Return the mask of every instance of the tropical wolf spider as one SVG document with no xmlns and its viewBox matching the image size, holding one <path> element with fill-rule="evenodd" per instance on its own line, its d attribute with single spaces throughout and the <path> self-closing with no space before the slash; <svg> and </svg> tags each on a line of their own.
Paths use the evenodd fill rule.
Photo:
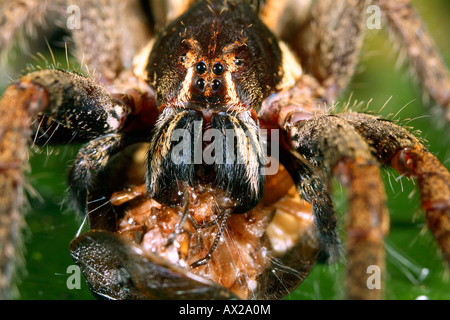
<svg viewBox="0 0 450 320">
<path fill-rule="evenodd" d="M 290 2 L 200 1 L 151 42 L 150 37 L 187 8 L 174 1 L 166 7 L 151 6 L 153 14 L 145 16 L 130 2 L 120 5 L 111 1 L 81 1 L 76 5 L 87 14 L 82 16 L 80 29 L 71 30 L 81 61 L 102 75 L 94 81 L 72 72 L 53 70 L 36 71 L 25 75 L 8 87 L 0 103 L 0 110 L 4 124 L 1 143 L 2 181 L 1 267 L 2 295 L 7 296 L 13 253 L 12 247 L 17 241 L 23 182 L 22 172 L 27 144 L 31 136 L 35 144 L 85 142 L 69 174 L 69 186 L 76 207 L 81 213 L 89 212 L 90 229 L 101 230 L 82 235 L 73 242 L 71 250 L 95 295 L 116 298 L 202 298 L 207 297 L 278 298 L 302 281 L 314 261 L 331 262 L 339 257 L 340 245 L 329 183 L 333 176 L 348 189 L 349 202 L 346 228 L 347 298 L 382 298 L 382 290 L 369 290 L 366 285 L 368 265 L 384 268 L 383 238 L 389 229 L 383 184 L 379 176 L 379 165 L 391 165 L 401 174 L 417 176 L 427 221 L 449 261 L 449 173 L 425 148 L 418 138 L 393 122 L 362 113 L 347 112 L 335 113 L 329 109 L 348 85 L 358 60 L 370 1 L 344 1 L 318 1 L 311 6 L 305 2 Z M 398 33 L 427 92 L 449 113 L 449 80 L 445 66 L 423 30 L 407 1 L 381 1 L 373 1 L 386 14 L 394 32 Z M 172 138 L 176 128 L 192 133 L 206 131 L 211 128 L 223 133 L 228 129 L 235 132 L 238 143 L 230 150 L 243 157 L 243 162 L 221 163 L 177 163 L 167 155 L 175 149 Z M 263 176 L 264 151 L 258 127 L 267 129 L 272 153 L 279 146 L 280 173 L 272 178 Z M 301 229 L 289 237 L 269 235 L 268 228 L 277 221 L 284 200 L 288 202 L 287 210 Z M 22 10 L 37 22 L 45 12 L 66 10 L 57 3 L 25 1 Z M 312 210 L 291 192 L 286 171 L 290 174 L 301 197 L 312 205 L 315 227 L 302 224 L 303 210 Z M 229 268 L 216 267 L 236 256 L 226 252 L 223 239 L 228 237 L 241 244 L 238 263 Z M 15 11 L 4 10 L 1 22 L 13 36 L 21 26 L 13 25 Z M 293 52 L 268 31 L 255 15 L 256 9 L 266 25 L 292 47 Z M 118 232 L 139 243 L 135 246 L 105 230 Z M 138 143 L 149 143 L 147 161 L 137 147 Z M 179 280 L 186 296 L 173 289 L 174 278 Z M 145 160 L 146 173 L 129 164 Z M 142 48 L 133 69 L 130 73 L 131 59 Z M 140 253 L 140 243 L 153 251 Z M 89 270 L 105 271 L 99 278 Z M 146 221 L 136 223 L 143 210 Z M 155 252 L 170 260 L 171 264 L 157 256 Z M 280 130 L 279 140 L 270 140 Z M 284 228 L 293 221 L 279 223 Z M 221 287 L 205 279 L 217 280 Z M 142 283 L 144 276 L 152 282 Z M 195 151 L 196 139 L 190 145 Z M 212 142 L 200 150 L 208 150 Z M 295 59 L 300 56 L 301 68 Z M 292 257 L 292 250 L 301 257 Z M 7 32 L 3 45 L 9 41 Z M 120 18 L 121 24 L 111 23 Z"/>
</svg>

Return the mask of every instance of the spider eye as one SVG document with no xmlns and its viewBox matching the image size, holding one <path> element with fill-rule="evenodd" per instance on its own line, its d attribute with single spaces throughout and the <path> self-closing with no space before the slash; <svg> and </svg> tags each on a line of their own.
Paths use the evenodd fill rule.
<svg viewBox="0 0 450 320">
<path fill-rule="evenodd" d="M 212 89 L 215 91 L 219 89 L 221 85 L 221 82 L 219 80 L 215 79 L 212 82 Z"/>
<path fill-rule="evenodd" d="M 206 65 L 204 61 L 200 61 L 195 67 L 196 72 L 199 74 L 203 74 L 206 70 Z"/>
<path fill-rule="evenodd" d="M 217 75 L 221 75 L 224 71 L 224 67 L 221 62 L 216 62 L 213 67 L 213 73 Z"/>
<path fill-rule="evenodd" d="M 187 59 L 186 54 L 184 54 L 179 57 L 179 61 L 182 63 L 186 62 Z"/>
<path fill-rule="evenodd" d="M 201 78 L 197 80 L 196 83 L 197 87 L 201 90 L 203 90 L 205 86 L 205 80 L 202 78 Z"/>
<path fill-rule="evenodd" d="M 242 59 L 235 58 L 237 59 L 233 59 L 235 60 L 233 61 L 236 66 L 241 66 L 243 62 Z"/>
</svg>

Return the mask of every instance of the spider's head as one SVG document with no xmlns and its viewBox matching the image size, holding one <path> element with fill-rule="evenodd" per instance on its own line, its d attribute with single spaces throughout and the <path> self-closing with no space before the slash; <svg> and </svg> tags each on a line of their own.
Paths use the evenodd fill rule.
<svg viewBox="0 0 450 320">
<path fill-rule="evenodd" d="M 161 201 L 170 202 L 170 196 L 175 194 L 180 181 L 191 185 L 198 179 L 207 180 L 225 191 L 240 204 L 233 212 L 244 212 L 254 207 L 263 196 L 263 181 L 262 170 L 265 157 L 260 141 L 257 114 L 264 98 L 274 92 L 283 75 L 281 64 L 281 52 L 276 39 L 257 17 L 253 10 L 243 5 L 228 1 L 213 5 L 205 1 L 197 4 L 166 28 L 156 41 L 149 56 L 146 71 L 149 83 L 156 89 L 159 108 L 161 112 L 153 134 L 148 157 L 148 187 L 150 195 Z"/>
</svg>

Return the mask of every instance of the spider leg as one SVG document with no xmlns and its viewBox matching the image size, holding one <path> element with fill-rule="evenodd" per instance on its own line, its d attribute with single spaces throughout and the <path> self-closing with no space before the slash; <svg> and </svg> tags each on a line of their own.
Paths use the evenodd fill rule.
<svg viewBox="0 0 450 320">
<path fill-rule="evenodd" d="M 426 31 L 424 24 L 414 9 L 410 0 L 376 0 L 375 3 L 379 5 L 384 13 L 390 29 L 395 36 L 395 40 L 400 43 L 401 49 L 407 56 L 410 62 L 412 72 L 417 74 L 424 87 L 425 92 L 439 105 L 444 107 L 447 120 L 450 123 L 450 74 L 433 40 Z"/>
<path fill-rule="evenodd" d="M 305 200 L 312 205 L 315 226 L 318 234 L 319 248 L 318 262 L 325 263 L 334 263 L 341 257 L 341 242 L 337 230 L 337 216 L 333 204 L 326 186 L 320 176 L 312 170 L 312 168 L 305 162 L 294 156 L 290 153 L 285 151 L 281 151 L 282 153 L 280 158 L 292 177 L 299 195 Z"/>
<path fill-rule="evenodd" d="M 121 101 L 115 98 L 107 92 L 105 88 L 97 84 L 88 78 L 72 73 L 55 70 L 45 70 L 28 74 L 20 79 L 20 83 L 31 83 L 44 89 L 48 100 L 48 104 L 44 106 L 37 115 L 44 117 L 46 121 L 42 122 L 40 129 L 46 131 L 51 124 L 59 124 L 61 129 L 70 131 L 74 135 L 70 138 L 79 141 L 92 139 L 102 135 L 119 131 L 123 126 L 127 118 L 132 112 L 131 101 Z"/>
<path fill-rule="evenodd" d="M 123 128 L 126 121 L 137 113 L 152 113 L 152 107 L 147 104 L 149 98 L 146 93 L 131 92 L 115 98 L 102 87 L 87 78 L 71 73 L 55 70 L 46 70 L 28 74 L 9 86 L 0 100 L 0 249 L 0 297 L 8 297 L 11 291 L 10 286 L 14 273 L 15 263 L 20 247 L 20 230 L 22 219 L 21 211 L 24 200 L 23 189 L 24 180 L 23 171 L 26 166 L 28 143 L 33 136 L 32 123 L 35 118 L 40 116 L 47 120 L 49 126 L 57 122 L 58 129 L 68 133 L 68 139 L 59 140 L 52 138 L 50 142 L 63 143 L 76 140 L 83 141 L 96 138 L 110 134 L 116 134 Z M 125 142 L 137 139 L 126 136 Z M 151 122 L 145 124 L 151 126 L 152 117 L 145 118 Z M 48 139 L 40 141 L 37 139 L 36 143 L 48 142 Z M 49 128 L 45 125 L 39 126 L 45 130 Z"/>
<path fill-rule="evenodd" d="M 323 178 L 316 173 L 317 168 L 312 166 L 301 156 L 295 157 L 289 152 L 285 152 L 282 147 L 280 159 L 289 172 L 295 183 L 300 196 L 313 205 L 313 214 L 319 241 L 319 251 L 318 262 L 331 263 L 335 261 L 339 258 L 341 249 L 341 243 L 336 228 L 337 223 L 336 214 L 326 186 L 323 182 Z M 260 120 L 263 124 L 267 124 L 281 128 L 284 131 L 289 131 L 292 123 L 313 117 L 322 115 L 326 113 L 325 105 L 326 97 L 325 91 L 315 78 L 304 74 L 295 86 L 287 90 L 280 92 L 264 101 L 259 116 Z"/>
<path fill-rule="evenodd" d="M 392 122 L 370 115 L 350 113 L 339 115 L 339 117 L 346 119 L 372 146 L 382 164 L 391 166 L 400 173 L 417 179 L 421 196 L 421 201 L 427 223 L 440 247 L 446 260 L 450 263 L 450 173 L 435 156 L 428 152 L 420 140 L 408 131 Z"/>
<path fill-rule="evenodd" d="M 397 152 L 392 162 L 393 167 L 400 173 L 416 177 L 418 181 L 421 195 L 421 202 L 425 212 L 425 218 L 428 226 L 432 232 L 441 249 L 445 259 L 450 263 L 450 175 L 448 171 L 437 158 L 425 150 L 419 150 L 412 148 L 406 148 Z"/>
<path fill-rule="evenodd" d="M 221 213 L 219 218 L 220 222 L 218 226 L 216 236 L 215 234 L 214 240 L 206 256 L 196 261 L 191 264 L 191 268 L 196 268 L 203 265 L 207 264 L 211 259 L 214 252 L 218 245 L 223 232 L 225 230 L 227 221 L 230 214 L 230 210 L 225 210 L 225 211 Z"/>
<path fill-rule="evenodd" d="M 145 45 L 151 40 L 153 32 L 150 27 L 150 24 L 143 8 L 141 1 L 137 0 L 129 0 L 125 1 L 118 1 L 119 5 L 119 13 L 120 22 L 115 24 L 120 28 L 122 45 L 121 46 L 122 63 L 125 69 L 131 69 L 132 63 L 134 58 Z"/>
<path fill-rule="evenodd" d="M 32 28 L 43 25 L 45 16 L 47 15 L 49 11 L 55 9 L 55 1 L 26 0 L 19 3 L 12 1 L 2 1 L 0 4 L 0 28 L 2 31 L 0 35 L 0 53 L 4 53 L 8 52 L 15 39 L 21 37 L 24 31 L 28 34 L 32 34 L 35 29 Z"/>
<path fill-rule="evenodd" d="M 111 0 L 103 0 L 99 1 L 87 0 L 82 0 L 73 2 L 83 14 L 79 19 L 79 28 L 72 29 L 72 36 L 76 46 L 78 60 L 84 62 L 90 69 L 100 73 L 103 80 L 107 82 L 116 78 L 122 69 L 121 48 L 122 45 L 120 29 L 116 24 L 120 19 L 120 13 L 119 11 L 120 5 L 119 1 Z"/>
<path fill-rule="evenodd" d="M 14 289 L 11 285 L 15 275 L 15 269 L 17 262 L 22 260 L 21 251 L 22 242 L 19 230 L 23 227 L 24 222 L 21 212 L 24 200 L 23 187 L 23 168 L 27 159 L 26 147 L 30 132 L 31 116 L 39 111 L 42 105 L 47 105 L 48 97 L 42 88 L 31 83 L 21 83 L 12 85 L 7 89 L 0 101 L 0 117 L 1 121 L 0 128 L 0 298 L 4 299 L 14 297 Z"/>
<path fill-rule="evenodd" d="M 348 189 L 348 211 L 346 221 L 347 238 L 346 243 L 347 264 L 346 291 L 347 297 L 351 299 L 378 299 L 382 297 L 382 290 L 370 290 L 367 285 L 367 271 L 372 265 L 384 270 L 384 258 L 385 254 L 383 240 L 388 231 L 389 219 L 385 203 L 386 198 L 383 184 L 380 177 L 377 159 L 373 156 L 369 144 L 344 120 L 332 115 L 322 115 L 298 122 L 289 129 L 289 139 L 294 155 L 310 164 L 315 171 L 321 173 L 328 182 L 333 176 Z"/>
<path fill-rule="evenodd" d="M 75 44 L 78 61 L 81 61 L 88 66 L 90 71 L 94 70 L 101 75 L 101 80 L 106 83 L 110 83 L 117 77 L 124 67 L 130 68 L 132 60 L 136 53 L 150 40 L 151 34 L 148 21 L 143 12 L 141 3 L 137 0 L 124 1 L 112 0 L 80 0 L 69 3 L 78 7 L 80 13 L 79 18 L 79 26 L 71 29 L 70 31 Z"/>
<path fill-rule="evenodd" d="M 30 74 L 24 77 L 21 81 L 30 81 L 45 88 L 49 95 L 49 106 L 41 112 L 46 122 L 41 122 L 39 128 L 43 131 L 49 131 L 48 127 L 57 124 L 49 139 L 44 135 L 45 141 L 42 137 L 34 139 L 36 143 L 47 142 L 55 143 L 91 140 L 80 149 L 80 150 L 69 173 L 69 185 L 72 197 L 80 213 L 86 212 L 87 189 L 92 181 L 91 170 L 100 170 L 105 166 L 112 155 L 133 143 L 145 141 L 149 137 L 149 133 L 145 134 L 133 127 L 133 133 L 119 133 L 130 118 L 141 110 L 139 104 L 145 103 L 139 93 L 132 91 L 128 94 L 121 94 L 111 95 L 102 86 L 95 84 L 92 80 L 74 74 L 52 70 L 47 70 Z"/>
<path fill-rule="evenodd" d="M 322 201 L 321 214 L 315 214 L 320 239 L 323 252 L 329 251 L 331 260 L 337 256 L 339 244 L 334 227 L 334 214 L 328 199 L 326 189 L 316 182 L 322 180 L 328 183 L 334 175 L 348 190 L 349 203 L 346 227 L 348 237 L 346 242 L 347 260 L 347 296 L 353 299 L 379 299 L 382 295 L 381 290 L 369 290 L 366 283 L 368 267 L 374 265 L 384 269 L 384 250 L 383 239 L 388 230 L 388 217 L 385 205 L 385 193 L 379 173 L 378 160 L 373 156 L 371 147 L 346 120 L 328 114 L 324 107 L 327 100 L 326 91 L 312 76 L 304 75 L 293 88 L 276 94 L 265 101 L 259 115 L 262 122 L 277 126 L 285 133 L 282 142 L 303 166 L 311 170 L 300 169 L 297 179 L 297 189 L 302 182 L 305 186 L 316 185 L 315 194 L 319 195 L 318 200 Z M 331 219 L 329 223 L 324 221 L 322 227 L 319 218 L 322 214 L 324 219 Z M 316 179 L 308 171 L 313 172 L 320 179 Z M 300 195 L 306 196 L 300 187 Z M 327 244 L 325 239 L 333 239 Z M 297 173 L 290 173 L 294 178 Z"/>
<path fill-rule="evenodd" d="M 314 2 L 311 10 L 310 21 L 306 21 L 305 25 L 299 28 L 295 38 L 289 42 L 300 57 L 303 69 L 306 73 L 315 77 L 326 90 L 328 103 L 334 101 L 347 86 L 353 75 L 357 64 L 364 36 L 366 8 L 371 1 L 349 0 L 321 0 Z"/>
<path fill-rule="evenodd" d="M 72 199 L 78 212 L 84 215 L 90 212 L 86 212 L 88 190 L 95 175 L 91 171 L 97 172 L 101 170 L 107 165 L 109 160 L 112 156 L 126 147 L 138 142 L 142 142 L 149 137 L 145 135 L 116 133 L 112 133 L 92 140 L 87 143 L 80 149 L 76 158 L 68 174 L 68 183 Z"/>
<path fill-rule="evenodd" d="M 35 28 L 51 23 L 52 18 L 58 21 L 60 26 L 64 26 L 65 31 L 72 34 L 78 60 L 88 67 L 88 72 L 94 71 L 99 73 L 103 82 L 110 83 L 115 80 L 123 68 L 130 69 L 132 65 L 132 60 L 142 47 L 150 41 L 152 33 L 149 22 L 143 11 L 142 5 L 139 0 L 129 0 L 125 1 L 109 0 L 94 1 L 90 0 L 80 0 L 67 3 L 65 0 L 49 1 L 24 0 L 19 2 L 3 1 L 0 5 L 0 28 L 3 32 L 0 36 L 0 54 L 8 52 L 15 39 L 23 40 L 24 34 L 32 34 Z"/>
</svg>

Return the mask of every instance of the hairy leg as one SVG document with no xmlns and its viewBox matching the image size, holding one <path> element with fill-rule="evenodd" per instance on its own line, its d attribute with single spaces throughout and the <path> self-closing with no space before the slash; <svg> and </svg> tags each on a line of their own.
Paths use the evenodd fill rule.
<svg viewBox="0 0 450 320">
<path fill-rule="evenodd" d="M 331 264 L 337 261 L 341 255 L 341 243 L 337 229 L 337 216 L 328 190 L 321 177 L 306 163 L 300 160 L 301 156 L 297 157 L 286 151 L 282 151 L 281 157 L 283 165 L 287 168 L 296 186 L 297 191 L 301 198 L 312 204 L 312 212 L 314 216 L 314 221 L 319 243 L 319 249 L 318 262 Z"/>
<path fill-rule="evenodd" d="M 426 31 L 425 26 L 416 12 L 413 7 L 410 0 L 376 0 L 375 3 L 379 5 L 384 13 L 390 29 L 395 36 L 395 41 L 400 44 L 402 53 L 406 54 L 410 63 L 412 72 L 418 76 L 424 88 L 425 94 L 429 95 L 436 103 L 444 108 L 446 116 L 448 122 L 450 122 L 450 74 L 433 40 Z"/>
<path fill-rule="evenodd" d="M 333 102 L 347 86 L 355 71 L 363 41 L 364 35 L 366 9 L 370 1 L 350 0 L 320 0 L 315 2 L 311 10 L 311 21 L 298 31 L 297 36 L 291 44 L 293 48 L 299 55 L 305 73 L 313 75 L 327 91 L 328 102 Z"/>
<path fill-rule="evenodd" d="M 0 53 L 7 53 L 16 39 L 23 40 L 25 34 L 29 35 L 33 33 L 36 27 L 41 26 L 45 23 L 45 18 L 49 11 L 56 8 L 55 7 L 58 3 L 62 3 L 62 1 L 54 1 L 24 0 L 19 1 L 2 1 L 0 4 L 0 30 L 2 30 L 0 37 Z"/>
<path fill-rule="evenodd" d="M 322 172 L 327 183 L 333 176 L 348 189 L 348 207 L 346 221 L 347 287 L 346 294 L 349 299 L 380 299 L 383 295 L 383 290 L 369 290 L 366 283 L 368 267 L 375 265 L 384 270 L 384 247 L 383 238 L 387 234 L 389 226 L 389 218 L 385 203 L 386 198 L 383 185 L 379 173 L 378 163 L 366 141 L 348 124 L 344 120 L 332 115 L 323 115 L 299 122 L 293 125 L 289 132 L 290 142 L 294 153 L 303 158 L 313 167 L 315 172 Z"/>
<path fill-rule="evenodd" d="M 92 183 L 93 175 L 90 171 L 96 171 L 100 170 L 106 166 L 111 156 L 128 145 L 124 135 L 119 133 L 112 133 L 90 141 L 81 148 L 68 174 L 68 184 L 72 200 L 78 213 L 85 215 L 86 213 L 88 190 Z"/>
<path fill-rule="evenodd" d="M 121 51 L 123 68 L 127 69 L 131 69 L 133 60 L 134 58 L 145 45 L 151 40 L 154 30 L 152 30 L 149 19 L 144 11 L 144 8 L 139 0 L 129 0 L 125 1 L 119 1 L 120 5 L 119 10 L 120 14 L 119 16 L 120 20 L 116 25 L 120 28 L 122 43 Z"/>
<path fill-rule="evenodd" d="M 262 119 L 283 129 L 287 134 L 287 142 L 299 156 L 312 164 L 311 168 L 320 173 L 325 168 L 325 182 L 329 176 L 335 176 L 344 185 L 348 187 L 349 210 L 347 228 L 349 239 L 345 242 L 348 253 L 348 298 L 375 298 L 363 292 L 369 292 L 366 285 L 368 264 L 362 267 L 364 261 L 370 261 L 370 257 L 378 257 L 371 264 L 384 268 L 384 251 L 381 240 L 388 230 L 388 219 L 384 203 L 385 199 L 384 190 L 378 172 L 378 164 L 394 166 L 399 173 L 416 177 L 419 183 L 422 199 L 422 205 L 426 212 L 427 223 L 439 244 L 447 260 L 450 252 L 450 225 L 449 221 L 450 211 L 450 175 L 445 167 L 433 156 L 428 152 L 419 139 L 405 129 L 390 121 L 374 116 L 356 113 L 345 113 L 334 115 L 326 115 L 326 111 L 319 106 L 323 103 L 320 85 L 314 85 L 314 79 L 309 79 L 304 76 L 295 87 L 286 92 L 280 93 L 266 101 L 261 113 Z M 307 186 L 313 184 L 304 177 Z M 372 212 L 377 212 L 375 221 Z M 380 292 L 372 289 L 372 293 Z M 376 228 L 370 222 L 375 222 Z M 355 284 L 353 280 L 361 282 Z"/>
<path fill-rule="evenodd" d="M 103 87 L 86 77 L 72 73 L 55 70 L 45 70 L 31 73 L 23 77 L 19 82 L 30 82 L 39 86 L 47 92 L 49 101 L 48 104 L 38 115 L 45 117 L 47 121 L 40 123 L 40 130 L 47 130 L 49 125 L 56 124 L 62 129 L 69 130 L 72 134 L 72 139 L 77 140 L 84 140 L 91 139 L 106 134 L 119 131 L 122 128 L 127 117 L 132 111 L 132 107 L 126 103 L 115 98 Z"/>
<path fill-rule="evenodd" d="M 339 115 L 357 130 L 372 146 L 378 159 L 382 164 L 391 166 L 400 173 L 417 179 L 421 196 L 421 201 L 427 223 L 442 251 L 446 260 L 450 263 L 450 173 L 437 158 L 430 154 L 418 138 L 405 129 L 392 122 L 373 116 L 353 113 Z"/>
<path fill-rule="evenodd" d="M 100 74 L 102 80 L 108 83 L 117 77 L 122 68 L 121 49 L 122 51 L 122 37 L 118 23 L 120 14 L 119 10 L 120 6 L 120 1 L 112 0 L 103 0 L 99 1 L 87 0 L 79 0 L 72 3 L 80 9 L 80 27 L 72 30 L 72 36 L 75 43 L 77 52 L 76 54 L 77 58 L 89 67 L 90 73 L 94 70 Z"/>
<path fill-rule="evenodd" d="M 70 141 L 91 139 L 119 131 L 123 126 L 128 117 L 143 111 L 141 107 L 147 104 L 137 91 L 113 97 L 106 90 L 89 79 L 72 73 L 54 70 L 46 70 L 28 74 L 9 86 L 0 101 L 0 199 L 1 203 L 0 224 L 0 297 L 5 298 L 9 295 L 14 274 L 17 249 L 20 245 L 20 227 L 24 199 L 23 192 L 23 185 L 24 181 L 23 172 L 27 164 L 27 147 L 31 137 L 35 137 L 32 128 L 32 121 L 38 117 L 42 117 L 36 130 L 54 130 L 51 134 L 40 141 L 36 138 L 35 143 L 66 143 Z M 66 139 L 56 139 L 54 133 L 61 129 L 66 135 Z"/>
<path fill-rule="evenodd" d="M 23 171 L 26 166 L 27 154 L 27 145 L 30 134 L 31 117 L 44 108 L 48 102 L 48 96 L 43 88 L 28 82 L 11 85 L 7 90 L 0 101 L 0 220 L 0 298 L 4 299 L 14 297 L 14 289 L 11 285 L 15 275 L 17 261 L 22 259 L 20 249 L 22 245 L 20 231 L 23 226 L 23 217 L 21 213 L 24 200 L 23 189 Z"/>
</svg>

